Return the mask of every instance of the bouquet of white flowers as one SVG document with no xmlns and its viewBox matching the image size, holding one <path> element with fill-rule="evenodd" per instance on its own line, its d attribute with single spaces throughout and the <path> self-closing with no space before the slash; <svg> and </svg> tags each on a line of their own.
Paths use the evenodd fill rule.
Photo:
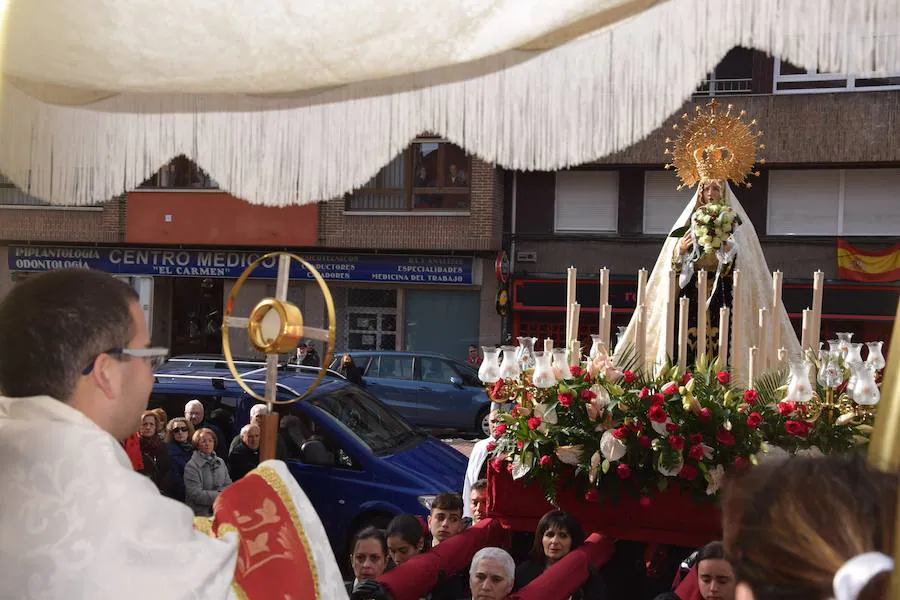
<svg viewBox="0 0 900 600">
<path fill-rule="evenodd" d="M 740 218 L 732 208 L 725 204 L 708 204 L 698 207 L 692 218 L 692 230 L 698 245 L 702 248 L 704 254 L 717 251 L 729 238 L 735 229 L 741 222 Z"/>
</svg>

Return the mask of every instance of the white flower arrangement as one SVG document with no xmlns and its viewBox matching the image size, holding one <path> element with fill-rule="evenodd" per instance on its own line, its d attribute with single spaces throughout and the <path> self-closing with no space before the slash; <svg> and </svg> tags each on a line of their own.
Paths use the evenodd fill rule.
<svg viewBox="0 0 900 600">
<path fill-rule="evenodd" d="M 721 248 L 731 236 L 735 229 L 740 223 L 740 219 L 734 210 L 726 204 L 708 204 L 698 207 L 693 216 L 692 223 L 692 230 L 697 243 L 704 254 L 715 252 Z"/>
</svg>

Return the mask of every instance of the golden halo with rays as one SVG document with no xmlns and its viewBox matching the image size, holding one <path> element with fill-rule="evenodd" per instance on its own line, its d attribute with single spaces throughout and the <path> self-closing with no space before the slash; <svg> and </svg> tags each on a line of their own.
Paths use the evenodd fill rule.
<svg viewBox="0 0 900 600">
<path fill-rule="evenodd" d="M 671 157 L 671 162 L 665 165 L 666 170 L 674 168 L 682 183 L 678 186 L 678 190 L 693 186 L 703 179 L 729 180 L 738 185 L 752 186 L 746 181 L 749 175 L 759 176 L 759 172 L 754 170 L 755 163 L 764 164 L 764 160 L 757 161 L 757 151 L 766 148 L 757 141 L 763 133 L 756 128 L 757 120 L 745 121 L 746 111 L 741 110 L 737 115 L 732 114 L 735 106 L 728 104 L 724 112 L 718 111 L 719 103 L 714 99 L 705 105 L 707 110 L 698 105 L 694 107 L 695 114 L 692 119 L 687 112 L 681 116 L 682 123 L 672 125 L 677 134 L 677 139 L 666 138 L 665 154 Z"/>
</svg>

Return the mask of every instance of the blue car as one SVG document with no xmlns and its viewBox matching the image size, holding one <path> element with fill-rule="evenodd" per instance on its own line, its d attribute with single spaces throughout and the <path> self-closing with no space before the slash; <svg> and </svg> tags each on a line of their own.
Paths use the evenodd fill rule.
<svg viewBox="0 0 900 600">
<path fill-rule="evenodd" d="M 330 373 L 306 400 L 277 406 L 281 417 L 280 437 L 286 454 L 283 458 L 290 471 L 309 498 L 324 526 L 339 564 L 345 564 L 350 553 L 349 542 L 357 531 L 368 525 L 385 527 L 393 516 L 403 513 L 427 515 L 434 496 L 442 491 L 461 491 L 467 460 L 461 453 L 409 424 L 406 420 L 367 392 L 334 373 Z M 233 416 L 235 432 L 248 422 L 250 408 L 257 402 L 238 385 L 220 359 L 176 360 L 163 366 L 156 374 L 150 406 L 164 408 L 170 416 L 183 414 L 184 404 L 195 397 L 203 402 L 207 419 L 213 409 L 223 408 Z M 294 369 L 280 372 L 278 398 L 286 401 L 301 394 L 313 383 L 317 369 Z M 265 371 L 252 361 L 238 366 L 242 375 L 257 393 L 263 393 Z"/>
<path fill-rule="evenodd" d="M 469 365 L 447 356 L 433 353 L 384 351 L 347 351 L 361 371 L 365 388 L 416 426 L 432 429 L 450 429 L 486 437 L 490 435 L 488 420 L 491 403 L 477 374 L 477 370 Z M 342 353 L 336 353 L 330 368 L 337 370 L 340 366 Z"/>
</svg>

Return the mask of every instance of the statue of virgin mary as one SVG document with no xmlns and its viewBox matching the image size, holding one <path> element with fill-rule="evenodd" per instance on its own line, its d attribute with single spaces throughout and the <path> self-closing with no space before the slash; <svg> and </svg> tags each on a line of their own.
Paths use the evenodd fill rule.
<svg viewBox="0 0 900 600">
<path fill-rule="evenodd" d="M 733 306 L 732 277 L 734 269 L 740 269 L 741 279 L 739 290 L 742 312 L 740 320 L 730 324 L 730 357 L 734 351 L 735 335 L 746 342 L 757 339 L 759 309 L 772 305 L 772 277 L 753 225 L 731 188 L 728 180 L 741 185 L 752 171 L 756 158 L 758 132 L 751 131 L 755 121 L 745 122 L 743 112 L 736 116 L 731 114 L 731 105 L 726 112 L 717 112 L 717 103 L 713 99 L 705 112 L 698 106 L 694 118 L 675 128 L 680 133 L 672 148 L 665 151 L 674 158 L 668 167 L 674 167 L 684 186 L 698 185 L 696 192 L 673 226 L 648 279 L 645 292 L 646 336 L 642 364 L 650 368 L 676 358 L 666 356 L 665 338 L 670 272 L 675 271 L 679 294 L 691 299 L 690 328 L 696 327 L 697 287 L 697 271 L 706 270 L 709 274 L 705 302 L 708 312 L 708 333 L 717 332 L 720 306 Z M 780 310 L 771 320 L 772 326 L 781 328 L 780 339 L 789 356 L 800 355 L 800 343 L 782 304 Z M 636 347 L 637 310 L 615 349 L 619 358 L 625 349 Z M 731 364 L 733 379 L 742 386 L 747 383 L 747 364 Z M 712 356 L 718 353 L 716 335 L 709 335 L 707 345 Z M 696 347 L 696 331 L 691 329 L 692 345 Z M 692 350 L 687 362 L 691 365 L 694 359 Z"/>
</svg>

